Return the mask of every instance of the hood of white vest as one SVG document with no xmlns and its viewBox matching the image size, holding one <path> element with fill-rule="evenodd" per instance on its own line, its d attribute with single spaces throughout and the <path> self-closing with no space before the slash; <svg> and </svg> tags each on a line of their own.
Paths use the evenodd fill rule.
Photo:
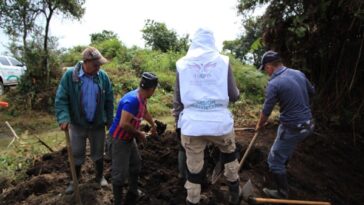
<svg viewBox="0 0 364 205">
<path fill-rule="evenodd" d="M 192 39 L 192 42 L 187 53 L 185 57 L 185 60 L 187 60 L 205 62 L 209 62 L 215 59 L 219 54 L 218 50 L 215 44 L 215 41 L 213 33 L 211 30 L 204 28 L 199 28 L 195 33 Z"/>
</svg>

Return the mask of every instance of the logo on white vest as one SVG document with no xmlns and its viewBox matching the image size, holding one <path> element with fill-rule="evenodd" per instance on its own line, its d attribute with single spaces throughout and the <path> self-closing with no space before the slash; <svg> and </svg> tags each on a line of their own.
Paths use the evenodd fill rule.
<svg viewBox="0 0 364 205">
<path fill-rule="evenodd" d="M 210 62 L 206 64 L 196 64 L 198 63 L 189 66 L 191 67 L 189 68 L 193 69 L 194 73 L 193 75 L 194 79 L 198 81 L 203 80 L 208 80 L 212 78 L 212 74 L 211 73 L 212 69 L 216 67 L 216 63 L 214 62 Z"/>
</svg>

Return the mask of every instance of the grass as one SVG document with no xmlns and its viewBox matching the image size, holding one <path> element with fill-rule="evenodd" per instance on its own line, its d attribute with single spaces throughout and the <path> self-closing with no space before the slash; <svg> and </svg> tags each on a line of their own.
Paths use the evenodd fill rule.
<svg viewBox="0 0 364 205">
<path fill-rule="evenodd" d="M 64 133 L 60 131 L 53 115 L 42 112 L 25 112 L 20 115 L 12 116 L 11 113 L 3 109 L 0 116 L 0 161 L 0 176 L 15 180 L 22 179 L 25 175 L 26 168 L 38 157 L 46 153 L 50 152 L 47 148 L 39 143 L 37 137 L 43 141 L 54 150 L 57 150 L 65 145 Z M 8 121 L 11 126 L 19 137 L 12 145 L 8 147 L 9 144 L 14 137 L 9 127 L 5 125 L 5 121 Z"/>
</svg>

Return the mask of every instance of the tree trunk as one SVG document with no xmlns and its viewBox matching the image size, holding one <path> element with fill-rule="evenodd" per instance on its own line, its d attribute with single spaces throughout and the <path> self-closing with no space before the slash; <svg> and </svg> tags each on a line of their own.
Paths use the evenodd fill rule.
<svg viewBox="0 0 364 205">
<path fill-rule="evenodd" d="M 49 56 L 48 51 L 48 40 L 49 30 L 50 22 L 53 14 L 54 8 L 53 10 L 50 6 L 50 12 L 46 19 L 45 37 L 44 38 L 44 59 L 43 64 L 46 71 L 46 86 L 48 86 L 50 81 L 50 72 L 48 60 Z"/>
<path fill-rule="evenodd" d="M 27 13 L 26 9 L 27 9 L 24 5 L 23 9 L 23 13 L 21 14 L 23 14 L 22 18 L 23 28 L 23 38 L 22 36 L 23 42 L 23 52 L 25 53 L 27 49 L 27 42 L 26 40 L 28 31 L 27 33 L 27 29 L 28 30 L 26 19 L 27 17 Z"/>
</svg>

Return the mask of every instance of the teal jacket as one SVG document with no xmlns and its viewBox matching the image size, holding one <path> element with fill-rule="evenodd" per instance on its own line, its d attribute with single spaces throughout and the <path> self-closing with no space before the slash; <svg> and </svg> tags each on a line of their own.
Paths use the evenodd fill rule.
<svg viewBox="0 0 364 205">
<path fill-rule="evenodd" d="M 97 101 L 97 105 L 94 122 L 92 124 L 88 123 L 83 112 L 82 101 L 81 88 L 82 82 L 79 76 L 79 72 L 82 67 L 82 62 L 78 62 L 73 68 L 69 68 L 63 76 L 61 80 L 56 93 L 55 102 L 55 110 L 57 121 L 59 124 L 68 122 L 69 123 L 84 127 L 90 128 L 106 126 L 110 126 L 112 122 L 113 118 L 113 93 L 112 86 L 110 80 L 105 71 L 100 69 L 99 73 L 98 78 L 94 78 L 95 83 L 97 83 L 100 90 Z"/>
</svg>

